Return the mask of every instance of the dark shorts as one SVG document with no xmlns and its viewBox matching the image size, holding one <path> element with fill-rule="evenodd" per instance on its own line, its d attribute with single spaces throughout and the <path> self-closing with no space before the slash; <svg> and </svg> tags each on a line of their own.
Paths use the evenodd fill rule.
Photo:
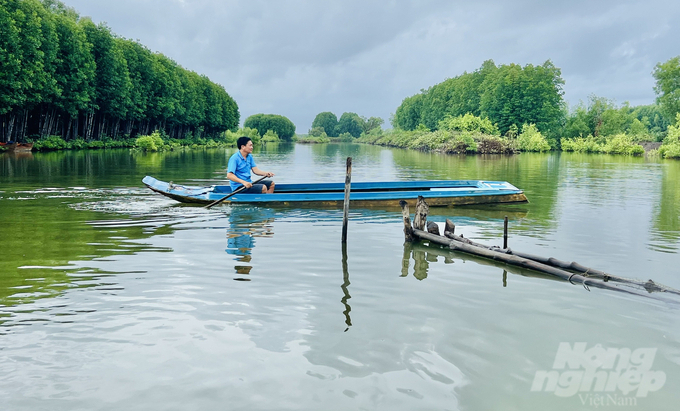
<svg viewBox="0 0 680 411">
<path fill-rule="evenodd" d="M 261 194 L 262 192 L 263 186 L 267 186 L 267 190 L 271 187 L 272 181 L 270 180 L 264 180 L 257 184 L 253 184 L 251 188 L 242 191 L 242 193 L 255 194 Z M 237 189 L 241 187 L 243 186 L 239 186 Z"/>
</svg>

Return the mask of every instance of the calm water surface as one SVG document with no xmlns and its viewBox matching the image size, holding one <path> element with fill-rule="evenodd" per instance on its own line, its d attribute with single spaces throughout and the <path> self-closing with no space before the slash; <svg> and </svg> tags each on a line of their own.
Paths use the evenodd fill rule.
<svg viewBox="0 0 680 411">
<path fill-rule="evenodd" d="M 643 410 L 675 410 L 680 400 L 680 299 L 658 293 L 641 295 L 584 288 L 524 270 L 420 244 L 404 245 L 400 209 L 352 209 L 346 252 L 340 245 L 342 210 L 222 206 L 211 210 L 178 204 L 141 187 L 144 175 L 185 184 L 211 184 L 224 181 L 223 169 L 232 150 L 201 150 L 143 155 L 123 150 L 0 155 L 0 397 L 3 411 L 48 410 L 574 410 L 621 406 Z M 596 155 L 524 154 L 517 156 L 449 156 L 358 145 L 276 145 L 255 152 L 259 168 L 276 172 L 276 182 L 344 182 L 346 156 L 353 156 L 353 181 L 429 179 L 504 179 L 525 190 L 531 203 L 491 207 L 432 209 L 433 221 L 454 220 L 459 234 L 492 245 L 502 245 L 503 216 L 510 217 L 510 248 L 576 262 L 621 276 L 655 281 L 680 290 L 680 162 Z M 573 352 L 565 369 L 555 362 L 561 342 L 571 348 L 581 341 L 592 355 L 598 347 L 614 353 L 632 377 L 609 377 L 606 365 L 596 364 L 599 379 L 614 386 L 596 388 L 598 383 L 567 392 L 586 369 Z M 537 374 L 555 372 L 558 386 L 531 389 Z M 642 396 L 641 373 L 627 366 L 640 364 L 657 379 L 646 384 L 654 390 Z"/>
</svg>

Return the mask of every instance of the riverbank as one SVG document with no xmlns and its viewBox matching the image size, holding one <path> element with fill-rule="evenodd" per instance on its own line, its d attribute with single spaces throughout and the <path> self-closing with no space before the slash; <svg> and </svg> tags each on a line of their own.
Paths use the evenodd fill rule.
<svg viewBox="0 0 680 411">
<path fill-rule="evenodd" d="M 545 137 L 533 127 L 530 126 L 517 136 L 498 136 L 476 131 L 438 130 L 433 131 L 425 130 L 406 131 L 400 130 L 392 130 L 371 134 L 364 134 L 355 141 L 361 143 L 426 151 L 431 151 L 449 154 L 514 154 L 522 152 L 537 152 L 558 151 L 628 155 L 637 156 L 645 154 L 646 149 L 631 136 L 626 134 L 619 134 L 597 139 L 592 137 L 561 140 L 560 147 L 551 146 Z M 655 143 L 650 143 L 652 147 L 657 147 Z"/>
</svg>

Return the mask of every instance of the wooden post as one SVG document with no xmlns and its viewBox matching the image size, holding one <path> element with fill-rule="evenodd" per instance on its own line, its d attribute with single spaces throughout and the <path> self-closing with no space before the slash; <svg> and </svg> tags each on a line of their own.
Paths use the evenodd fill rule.
<svg viewBox="0 0 680 411">
<path fill-rule="evenodd" d="M 426 231 L 426 221 L 427 215 L 429 211 L 429 205 L 425 201 L 425 200 L 422 196 L 418 196 L 416 204 L 416 207 L 414 219 L 413 228 L 416 229 Z"/>
<path fill-rule="evenodd" d="M 504 236 L 503 249 L 507 249 L 508 231 L 508 218 L 509 217 L 505 216 L 504 221 Z"/>
<path fill-rule="evenodd" d="M 436 222 L 431 221 L 427 221 L 427 231 L 432 234 L 439 235 L 440 235 L 439 227 Z"/>
<path fill-rule="evenodd" d="M 413 229 L 411 225 L 409 209 L 408 203 L 401 199 L 400 204 L 402 211 L 404 226 L 405 242 L 412 242 L 414 239 L 413 233 Z"/>
<path fill-rule="evenodd" d="M 455 225 L 451 220 L 447 219 L 446 218 L 444 233 L 444 235 L 448 237 L 447 233 L 453 235 L 455 232 Z"/>
<path fill-rule="evenodd" d="M 346 169 L 345 192 L 343 214 L 342 240 L 342 244 L 347 242 L 347 227 L 348 223 L 349 203 L 350 199 L 351 179 L 352 158 L 348 157 L 346 161 Z"/>
</svg>

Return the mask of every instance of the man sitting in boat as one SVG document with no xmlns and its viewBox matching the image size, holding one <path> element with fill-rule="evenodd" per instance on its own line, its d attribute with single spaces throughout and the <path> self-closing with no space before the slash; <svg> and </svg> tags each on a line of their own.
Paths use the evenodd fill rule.
<svg viewBox="0 0 680 411">
<path fill-rule="evenodd" d="M 227 177 L 230 181 L 232 192 L 242 186 L 247 187 L 242 193 L 274 193 L 275 183 L 270 180 L 264 180 L 258 184 L 252 184 L 251 179 L 251 172 L 257 175 L 269 177 L 273 177 L 275 173 L 260 170 L 256 165 L 251 153 L 253 150 L 253 143 L 251 139 L 244 136 L 237 140 L 237 144 L 238 151 L 231 156 L 228 162 L 227 171 Z"/>
</svg>

